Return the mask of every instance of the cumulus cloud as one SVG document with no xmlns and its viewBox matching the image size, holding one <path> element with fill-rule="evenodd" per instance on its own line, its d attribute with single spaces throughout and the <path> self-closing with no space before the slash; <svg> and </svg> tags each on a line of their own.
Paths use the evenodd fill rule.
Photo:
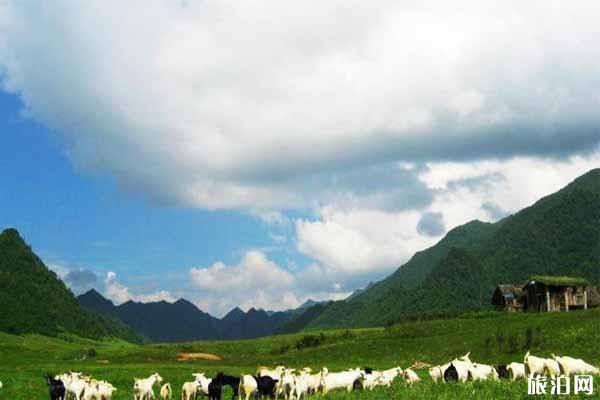
<svg viewBox="0 0 600 400">
<path fill-rule="evenodd" d="M 433 237 L 438 237 L 444 233 L 446 229 L 444 225 L 442 213 L 436 212 L 427 212 L 422 215 L 417 225 L 417 231 L 422 235 Z"/>
<path fill-rule="evenodd" d="M 86 171 L 113 175 L 122 187 L 159 201 L 211 208 L 270 208 L 306 206 L 306 200 L 320 197 L 311 185 L 315 180 L 327 185 L 332 179 L 320 179 L 319 174 L 332 178 L 338 170 L 367 168 L 395 161 L 422 163 L 536 155 L 562 157 L 595 149 L 598 144 L 598 75 L 600 6 L 595 2 L 548 3 L 544 1 L 469 2 L 463 7 L 435 2 L 382 1 L 375 5 L 357 1 L 303 2 L 145 2 L 142 14 L 137 3 L 106 1 L 91 6 L 64 0 L 41 6 L 35 2 L 13 0 L 0 4 L 0 66 L 5 90 L 19 94 L 29 114 L 63 134 L 69 156 L 78 167 Z M 378 204 L 381 200 L 376 188 L 357 196 Z M 375 170 L 376 175 L 360 182 L 375 182 L 386 173 Z M 427 193 L 409 201 L 427 203 Z"/>
<path fill-rule="evenodd" d="M 208 267 L 192 267 L 189 272 L 192 283 L 199 290 L 195 302 L 201 309 L 209 311 L 218 316 L 222 316 L 234 307 L 238 306 L 246 310 L 252 307 L 270 310 L 284 310 L 298 307 L 309 298 L 317 300 L 341 299 L 347 297 L 348 293 L 338 288 L 331 287 L 321 290 L 302 277 L 303 272 L 297 273 L 292 273 L 268 258 L 265 254 L 257 250 L 251 250 L 244 254 L 239 263 L 229 266 L 219 261 Z"/>
<path fill-rule="evenodd" d="M 106 275 L 104 282 L 105 286 L 105 293 L 107 297 L 117 304 L 123 303 L 131 300 L 139 302 L 151 302 L 162 301 L 173 302 L 177 300 L 169 291 L 161 290 L 155 292 L 138 294 L 133 294 L 128 287 L 118 281 L 116 272 L 110 271 Z"/>
<path fill-rule="evenodd" d="M 433 243 L 430 238 L 425 238 L 418 234 L 416 228 L 419 218 L 419 212 L 407 211 L 395 213 L 373 210 L 354 209 L 349 211 L 335 208 L 323 208 L 320 213 L 320 218 L 316 220 L 298 219 L 296 226 L 298 251 L 318 261 L 321 268 L 326 270 L 315 273 L 317 277 L 323 273 L 333 275 L 345 280 L 358 277 L 381 277 L 391 271 L 409 258 L 416 248 L 421 248 Z"/>
</svg>

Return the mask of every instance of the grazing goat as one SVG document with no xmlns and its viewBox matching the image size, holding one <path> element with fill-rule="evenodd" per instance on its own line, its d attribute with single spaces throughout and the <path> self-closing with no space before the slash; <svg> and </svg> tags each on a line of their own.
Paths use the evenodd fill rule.
<svg viewBox="0 0 600 400">
<path fill-rule="evenodd" d="M 559 357 L 552 354 L 553 359 L 559 364 L 560 370 L 564 375 L 569 376 L 575 374 L 585 374 L 596 375 L 600 374 L 600 370 L 596 367 L 588 363 L 581 359 L 576 359 L 572 357 L 565 356 Z"/>
<path fill-rule="evenodd" d="M 240 378 L 232 376 L 226 375 L 222 372 L 220 372 L 215 376 L 214 380 L 216 380 L 221 383 L 222 386 L 227 386 L 231 387 L 233 393 L 232 398 L 232 400 L 234 400 L 238 395 L 240 383 Z"/>
<path fill-rule="evenodd" d="M 365 368 L 365 369 L 360 372 L 360 375 L 354 385 L 354 389 L 359 388 L 365 390 L 372 390 L 378 383 L 378 381 L 382 376 L 381 372 Z"/>
<path fill-rule="evenodd" d="M 553 377 L 560 376 L 561 374 L 560 366 L 556 360 L 552 359 L 544 359 L 544 374 Z"/>
<path fill-rule="evenodd" d="M 513 362 L 507 366 L 507 370 L 511 381 L 514 381 L 520 378 L 525 378 L 526 376 L 526 372 L 525 364 L 521 363 Z"/>
<path fill-rule="evenodd" d="M 242 399 L 242 396 L 244 396 L 244 400 L 249 400 L 251 396 L 254 396 L 258 389 L 258 385 L 256 380 L 253 376 L 249 375 L 242 375 L 240 379 L 239 385 L 239 389 L 238 391 L 240 400 Z"/>
<path fill-rule="evenodd" d="M 160 390 L 160 396 L 162 400 L 171 400 L 172 398 L 172 389 L 170 383 L 167 383 L 163 385 Z"/>
<path fill-rule="evenodd" d="M 147 378 L 142 379 L 138 378 L 134 378 L 134 382 L 133 391 L 135 400 L 151 400 L 155 399 L 153 388 L 154 385 L 162 383 L 163 379 L 158 373 L 154 373 Z"/>
<path fill-rule="evenodd" d="M 420 380 L 419 376 L 410 368 L 408 368 L 403 371 L 403 375 L 405 382 L 408 386 L 412 386 L 415 383 L 420 381 Z"/>
<path fill-rule="evenodd" d="M 220 381 L 212 380 L 211 381 L 208 386 L 208 399 L 211 400 L 221 400 L 222 392 L 222 384 Z"/>
<path fill-rule="evenodd" d="M 545 368 L 545 359 L 531 355 L 529 351 L 524 355 L 524 360 L 525 372 L 528 377 L 532 378 L 538 375 L 543 375 Z"/>
<path fill-rule="evenodd" d="M 82 399 L 85 400 L 110 400 L 117 389 L 111 384 L 105 381 L 99 381 L 95 379 L 89 379 L 85 388 Z"/>
<path fill-rule="evenodd" d="M 51 400 L 65 400 L 65 387 L 63 382 L 59 379 L 55 379 L 48 374 L 46 377 L 46 382 L 48 386 L 50 397 Z"/>
<path fill-rule="evenodd" d="M 469 371 L 475 371 L 475 375 L 482 377 L 480 380 L 487 380 L 489 379 L 494 380 L 498 380 L 498 373 L 494 367 L 490 365 L 475 363 L 473 363 L 471 368 L 469 368 Z"/>
<path fill-rule="evenodd" d="M 444 378 L 444 372 L 449 366 L 449 364 L 445 364 L 447 365 L 441 366 L 440 365 L 436 366 L 430 367 L 428 371 L 430 376 L 434 383 L 441 381 L 443 382 Z"/>
<path fill-rule="evenodd" d="M 101 381 L 97 383 L 97 388 L 99 396 L 99 400 L 111 400 L 114 393 L 114 392 L 118 390 L 111 384 L 105 381 Z"/>
<path fill-rule="evenodd" d="M 321 372 L 321 389 L 323 394 L 327 394 L 331 390 L 342 388 L 345 388 L 347 392 L 352 391 L 355 381 L 360 377 L 361 371 L 357 369 L 336 373 L 329 373 L 328 368 L 323 368 Z"/>
<path fill-rule="evenodd" d="M 395 378 L 403 374 L 402 367 L 401 369 L 398 365 L 397 367 L 382 371 L 382 375 L 385 379 L 386 380 L 390 382 L 390 383 L 393 382 Z"/>
</svg>

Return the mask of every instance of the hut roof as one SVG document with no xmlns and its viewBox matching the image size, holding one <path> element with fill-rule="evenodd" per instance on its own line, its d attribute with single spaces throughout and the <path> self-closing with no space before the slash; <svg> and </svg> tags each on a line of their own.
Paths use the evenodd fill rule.
<svg viewBox="0 0 600 400">
<path fill-rule="evenodd" d="M 588 281 L 586 279 L 579 277 L 559 276 L 539 275 L 531 276 L 529 283 L 534 282 L 538 282 L 543 284 L 547 286 L 584 286 L 588 285 Z"/>
<path fill-rule="evenodd" d="M 522 289 L 520 286 L 509 284 L 501 284 L 497 286 L 497 288 L 503 296 L 510 295 L 519 295 L 522 293 Z"/>
</svg>

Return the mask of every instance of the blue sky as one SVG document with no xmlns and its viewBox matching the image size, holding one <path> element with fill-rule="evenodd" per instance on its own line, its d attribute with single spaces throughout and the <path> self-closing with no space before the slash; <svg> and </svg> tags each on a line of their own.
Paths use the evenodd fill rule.
<svg viewBox="0 0 600 400">
<path fill-rule="evenodd" d="M 90 7 L 61 0 L 48 4 L 11 0 L 0 3 L 0 227 L 16 227 L 42 258 L 77 293 L 94 286 L 115 302 L 187 299 L 218 316 L 236 306 L 284 309 L 298 306 L 307 299 L 341 299 L 371 281 L 386 277 L 418 251 L 437 243 L 451 228 L 474 219 L 495 221 L 530 204 L 600 164 L 600 78 L 597 22 L 600 8 L 596 3 L 547 6 L 547 2 L 472 2 L 463 11 L 448 5 L 384 1 L 376 6 L 349 2 L 233 3 L 147 1 L 144 14 L 133 4 L 107 0 Z"/>
<path fill-rule="evenodd" d="M 47 264 L 66 269 L 84 269 L 94 271 L 98 276 L 98 282 L 73 288 L 78 292 L 94 286 L 102 290 L 104 275 L 109 271 L 116 271 L 120 279 L 134 290 L 145 292 L 167 287 L 183 296 L 194 296 L 193 290 L 186 286 L 188 268 L 194 266 L 210 265 L 219 259 L 229 264 L 239 259 L 245 250 L 259 248 L 269 252 L 269 258 L 284 263 L 291 257 L 298 263 L 306 263 L 304 257 L 294 254 L 289 244 L 274 247 L 269 228 L 259 217 L 246 213 L 227 211 L 210 211 L 172 206 L 153 205 L 147 200 L 119 190 L 110 177 L 97 175 L 87 176 L 78 172 L 65 155 L 58 136 L 33 119 L 23 116 L 23 104 L 15 94 L 0 93 L 0 121 L 4 144 L 0 149 L 0 166 L 4 172 L 1 176 L 0 209 L 4 210 L 0 215 L 0 227 L 16 227 L 34 250 Z"/>
</svg>

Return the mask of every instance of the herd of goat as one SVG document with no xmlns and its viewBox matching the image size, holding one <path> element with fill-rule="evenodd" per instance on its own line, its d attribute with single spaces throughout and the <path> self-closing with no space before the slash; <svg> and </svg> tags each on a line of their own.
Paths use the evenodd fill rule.
<svg viewBox="0 0 600 400">
<path fill-rule="evenodd" d="M 210 400 L 220 400 L 224 386 L 229 386 L 233 391 L 233 397 L 247 400 L 253 397 L 282 398 L 286 400 L 301 400 L 308 395 L 318 393 L 327 394 L 330 390 L 342 389 L 349 392 L 355 390 L 371 390 L 377 386 L 390 386 L 396 378 L 403 379 L 406 385 L 411 386 L 421 380 L 411 367 L 404 369 L 396 367 L 381 371 L 370 368 L 357 368 L 339 372 L 331 372 L 325 367 L 313 374 L 311 368 L 305 368 L 299 371 L 281 366 L 271 369 L 261 366 L 254 375 L 229 376 L 220 371 L 214 378 L 207 378 L 204 372 L 193 374 L 194 380 L 184 383 L 181 390 L 181 400 L 194 400 L 199 396 L 206 396 Z M 541 375 L 553 376 L 590 375 L 600 375 L 600 369 L 580 359 L 571 357 L 554 355 L 550 358 L 536 357 L 527 352 L 522 363 L 513 362 L 507 365 L 499 365 L 495 366 L 472 362 L 468 353 L 443 365 L 429 367 L 429 374 L 434 383 L 478 381 L 506 379 L 514 380 Z M 51 400 L 112 400 L 113 395 L 117 389 L 107 381 L 94 379 L 79 372 L 69 372 L 54 376 L 46 375 Z M 134 378 L 133 388 L 134 400 L 155 400 L 154 386 L 160 387 L 160 399 L 171 400 L 173 393 L 170 383 L 163 383 L 163 378 L 156 372 L 144 379 Z"/>
</svg>

